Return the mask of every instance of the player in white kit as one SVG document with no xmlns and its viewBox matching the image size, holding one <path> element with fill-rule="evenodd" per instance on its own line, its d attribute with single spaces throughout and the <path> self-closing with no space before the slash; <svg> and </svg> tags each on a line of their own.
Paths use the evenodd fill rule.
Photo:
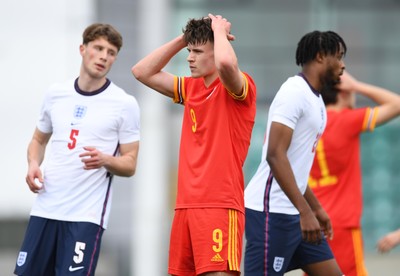
<svg viewBox="0 0 400 276">
<path fill-rule="evenodd" d="M 323 32 L 315 31 L 305 35 L 298 44 L 296 54 L 296 64 L 302 67 L 301 73 L 288 79 L 277 93 L 270 107 L 264 144 L 262 152 L 262 159 L 258 169 L 245 190 L 246 223 L 245 228 L 246 239 L 245 264 L 245 276 L 281 275 L 290 270 L 301 268 L 310 275 L 337 276 L 342 274 L 322 233 L 328 236 L 332 233 L 329 218 L 316 199 L 307 184 L 309 174 L 314 157 L 315 147 L 326 126 L 326 110 L 320 92 L 324 87 L 334 85 L 339 81 L 344 69 L 343 57 L 346 51 L 346 46 L 342 38 L 332 31 Z"/>
<path fill-rule="evenodd" d="M 99 255 L 102 234 L 107 227 L 111 204 L 113 175 L 130 177 L 135 173 L 140 137 L 140 111 L 136 99 L 117 86 L 106 77 L 114 62 L 122 45 L 122 36 L 109 24 L 92 24 L 86 28 L 83 34 L 83 42 L 80 48 L 82 63 L 78 78 L 50 87 L 45 96 L 37 125 L 28 149 L 28 172 L 25 180 L 32 192 L 37 193 L 37 197 L 31 211 L 30 218 L 24 241 L 19 253 L 14 273 L 18 275 L 40 276 L 49 275 L 94 275 Z M 45 151 L 49 141 L 51 146 L 48 153 L 43 174 L 40 167 L 45 155 Z"/>
</svg>

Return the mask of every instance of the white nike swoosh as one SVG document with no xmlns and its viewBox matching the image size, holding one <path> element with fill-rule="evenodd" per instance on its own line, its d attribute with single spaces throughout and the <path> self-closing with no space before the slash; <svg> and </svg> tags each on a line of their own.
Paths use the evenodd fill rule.
<svg viewBox="0 0 400 276">
<path fill-rule="evenodd" d="M 70 272 L 76 271 L 84 268 L 84 266 L 74 267 L 70 266 L 69 269 Z"/>
</svg>

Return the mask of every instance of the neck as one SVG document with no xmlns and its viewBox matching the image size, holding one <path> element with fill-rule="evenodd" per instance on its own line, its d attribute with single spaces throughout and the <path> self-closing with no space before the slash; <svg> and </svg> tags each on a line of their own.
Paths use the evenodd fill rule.
<svg viewBox="0 0 400 276">
<path fill-rule="evenodd" d="M 84 74 L 80 74 L 79 78 L 78 79 L 78 85 L 80 90 L 87 92 L 91 92 L 96 91 L 102 87 L 106 82 L 106 77 L 98 78 L 100 79 L 92 78 Z"/>
<path fill-rule="evenodd" d="M 306 78 L 309 83 L 315 90 L 320 91 L 321 91 L 322 87 L 322 83 L 321 82 L 318 74 L 316 68 L 309 66 L 304 65 L 301 73 Z"/>
<path fill-rule="evenodd" d="M 204 83 L 205 86 L 208 87 L 218 78 L 218 73 L 216 72 L 210 75 L 206 76 L 203 77 Z"/>
</svg>

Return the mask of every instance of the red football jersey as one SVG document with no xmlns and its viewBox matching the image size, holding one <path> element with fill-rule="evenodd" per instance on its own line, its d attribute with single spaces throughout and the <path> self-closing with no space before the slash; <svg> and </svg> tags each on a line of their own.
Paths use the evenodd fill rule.
<svg viewBox="0 0 400 276">
<path fill-rule="evenodd" d="M 377 109 L 365 108 L 360 108 L 356 109 L 347 109 L 340 111 L 327 110 L 328 119 L 326 128 L 318 144 L 315 159 L 310 173 L 309 184 L 321 204 L 328 214 L 334 227 L 360 227 L 361 214 L 362 210 L 362 179 L 360 153 L 360 134 L 365 131 L 373 131 L 375 127 Z"/>
<path fill-rule="evenodd" d="M 244 212 L 244 178 L 242 169 L 247 155 L 255 119 L 256 107 L 256 87 L 251 77 L 243 72 L 245 83 L 243 94 L 239 97 L 227 90 L 217 78 L 209 87 L 205 87 L 203 79 L 187 77 L 181 78 L 175 77 L 175 102 L 184 104 L 184 110 L 179 158 L 178 185 L 176 208 L 230 208 Z"/>
</svg>

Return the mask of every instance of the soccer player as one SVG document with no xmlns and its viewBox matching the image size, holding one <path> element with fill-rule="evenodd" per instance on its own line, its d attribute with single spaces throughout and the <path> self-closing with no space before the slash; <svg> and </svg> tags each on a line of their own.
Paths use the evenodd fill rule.
<svg viewBox="0 0 400 276">
<path fill-rule="evenodd" d="M 94 275 L 99 255 L 102 235 L 107 226 L 111 206 L 112 184 L 113 175 L 129 177 L 135 174 L 140 134 L 140 113 L 138 104 L 134 97 L 128 94 L 109 80 L 106 76 L 116 59 L 122 44 L 122 38 L 119 32 L 109 24 L 96 24 L 89 25 L 83 32 L 83 41 L 79 48 L 82 61 L 79 76 L 75 79 L 51 86 L 45 96 L 38 122 L 27 151 L 28 167 L 26 181 L 31 191 L 37 194 L 21 249 L 19 253 L 14 273 L 18 275 Z M 49 140 L 51 147 L 43 174 L 40 168 Z"/>
<path fill-rule="evenodd" d="M 178 179 L 178 186 L 175 213 L 171 231 L 168 272 L 172 275 L 240 275 L 240 267 L 244 226 L 244 179 L 242 167 L 248 151 L 256 110 L 256 87 L 251 77 L 239 69 L 237 58 L 231 43 L 235 37 L 230 33 L 231 23 L 221 16 L 209 14 L 208 17 L 189 20 L 182 34 L 152 52 L 132 67 L 132 73 L 142 83 L 162 94 L 173 99 L 175 103 L 184 105 L 179 158 Z M 179 77 L 162 70 L 172 58 L 184 48 L 188 49 L 187 59 L 191 73 L 191 77 Z"/>
<path fill-rule="evenodd" d="M 398 229 L 396 230 L 391 232 L 382 237 L 378 242 L 377 245 L 378 250 L 382 253 L 384 253 L 388 252 L 400 244 L 400 229 Z"/>
<path fill-rule="evenodd" d="M 364 260 L 361 222 L 362 208 L 362 189 L 360 151 L 360 135 L 364 132 L 374 130 L 376 126 L 382 125 L 400 114 L 400 96 L 395 93 L 379 87 L 359 81 L 346 72 L 341 78 L 341 82 L 335 89 L 339 92 L 325 91 L 321 92 L 327 109 L 328 122 L 326 129 L 317 146 L 315 159 L 310 174 L 309 185 L 325 210 L 331 218 L 332 226 L 335 234 L 333 239 L 328 242 L 340 267 L 346 276 L 367 276 Z M 373 107 L 364 107 L 356 108 L 355 94 L 366 97 L 377 104 Z"/>
<path fill-rule="evenodd" d="M 333 86 L 340 81 L 340 76 L 346 68 L 343 59 L 346 52 L 346 44 L 337 33 L 330 31 L 314 31 L 304 35 L 298 43 L 296 53 L 296 64 L 302 68 L 300 73 L 287 79 L 276 94 L 269 111 L 264 145 L 263 146 L 261 163 L 245 190 L 246 222 L 245 230 L 247 243 L 245 253 L 245 267 L 244 271 L 246 276 L 275 275 L 283 275 L 288 271 L 299 268 L 315 276 L 337 276 L 342 274 L 326 241 L 326 237 L 331 237 L 332 233 L 329 217 L 319 203 L 308 186 L 307 182 L 317 143 L 323 132 L 326 124 L 326 110 L 320 92 L 326 86 Z"/>
</svg>

